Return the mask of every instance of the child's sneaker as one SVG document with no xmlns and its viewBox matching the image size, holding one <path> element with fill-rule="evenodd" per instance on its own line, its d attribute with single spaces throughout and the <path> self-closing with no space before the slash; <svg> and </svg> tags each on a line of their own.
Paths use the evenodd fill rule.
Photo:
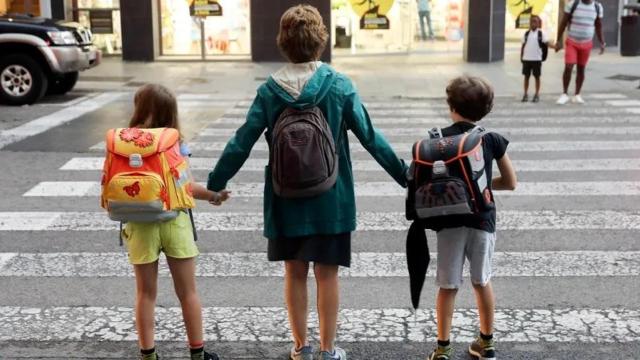
<svg viewBox="0 0 640 360">
<path fill-rule="evenodd" d="M 556 104 L 560 105 L 564 105 L 568 103 L 570 99 L 568 95 L 565 93 L 564 92 L 556 102 Z"/>
<path fill-rule="evenodd" d="M 324 351 L 320 352 L 318 360 L 346 360 L 347 358 L 345 350 L 342 349 L 338 347 L 335 347 L 333 353 L 333 354 L 327 351 Z"/>
<path fill-rule="evenodd" d="M 206 351 L 202 350 L 201 352 L 191 353 L 191 360 L 219 360 L 219 359 L 218 355 L 214 353 L 210 353 Z"/>
<path fill-rule="evenodd" d="M 581 95 L 578 94 L 573 96 L 572 101 L 574 103 L 581 104 L 585 104 L 585 102 Z"/>
<path fill-rule="evenodd" d="M 154 351 L 153 353 L 149 354 L 140 354 L 139 358 L 141 359 L 139 360 L 158 360 L 160 359 L 156 352 Z"/>
<path fill-rule="evenodd" d="M 539 95 L 534 95 L 533 99 L 532 100 L 533 103 L 538 103 L 540 100 Z"/>
<path fill-rule="evenodd" d="M 450 360 L 453 352 L 452 345 L 447 345 L 449 346 L 437 346 L 437 347 L 432 353 L 429 357 L 428 360 Z"/>
<path fill-rule="evenodd" d="M 313 360 L 313 351 L 312 347 L 308 345 L 296 350 L 295 346 L 291 349 L 290 358 L 290 360 Z"/>
<path fill-rule="evenodd" d="M 470 345 L 468 350 L 471 355 L 481 360 L 495 360 L 496 358 L 495 344 L 493 339 L 487 340 L 482 339 L 480 336 Z"/>
<path fill-rule="evenodd" d="M 528 96 L 527 94 L 524 94 L 521 100 L 521 102 L 528 102 L 529 97 Z"/>
</svg>

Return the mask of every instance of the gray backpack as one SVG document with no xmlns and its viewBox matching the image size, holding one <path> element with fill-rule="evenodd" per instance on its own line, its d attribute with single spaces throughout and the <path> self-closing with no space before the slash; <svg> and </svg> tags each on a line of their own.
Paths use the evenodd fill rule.
<svg viewBox="0 0 640 360">
<path fill-rule="evenodd" d="M 291 108 L 285 109 L 278 119 L 271 134 L 270 149 L 270 159 L 273 187 L 276 195 L 285 198 L 303 198 L 317 196 L 332 188 L 336 182 L 338 174 L 338 148 L 335 143 L 332 132 L 322 111 L 317 107 L 299 110 Z"/>
</svg>

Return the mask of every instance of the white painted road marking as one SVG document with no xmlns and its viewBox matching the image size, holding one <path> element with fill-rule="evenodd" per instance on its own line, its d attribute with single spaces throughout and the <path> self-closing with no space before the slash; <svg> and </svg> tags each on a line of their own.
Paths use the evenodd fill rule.
<svg viewBox="0 0 640 360">
<path fill-rule="evenodd" d="M 496 191 L 499 197 L 526 196 L 640 196 L 640 182 L 628 181 L 614 181 L 612 182 L 521 182 L 515 191 Z M 22 195 L 28 197 L 95 197 L 101 194 L 101 186 L 99 182 L 85 181 L 53 181 L 51 182 L 41 182 Z M 392 182 L 359 182 L 354 184 L 356 197 L 402 197 L 406 196 L 406 190 Z M 233 197 L 242 197 L 263 198 L 264 183 L 257 182 L 255 183 L 230 183 L 227 188 L 232 191 Z"/>
<path fill-rule="evenodd" d="M 497 230 L 640 230 L 640 211 L 623 211 L 605 210 L 583 211 L 574 210 L 560 211 L 545 210 L 533 211 L 503 210 L 498 213 Z M 108 219 L 106 212 L 31 212 L 9 211 L 0 213 L 0 231 L 87 231 L 116 230 L 120 224 Z M 261 212 L 197 212 L 194 214 L 197 228 L 204 231 L 261 231 L 263 227 L 263 216 Z M 357 229 L 363 231 L 407 231 L 409 224 L 405 219 L 405 212 L 359 212 L 357 218 Z"/>
<path fill-rule="evenodd" d="M 627 97 L 626 95 L 618 93 L 595 93 L 587 95 L 588 98 L 599 99 L 626 99 Z"/>
<path fill-rule="evenodd" d="M 489 117 L 482 120 L 482 125 L 490 128 L 495 125 L 506 126 L 520 126 L 524 124 L 554 125 L 567 124 L 582 124 L 592 122 L 599 124 L 621 124 L 630 123 L 635 124 L 640 123 L 640 118 L 633 116 L 614 116 L 592 117 L 585 116 L 579 117 L 574 116 L 570 117 L 519 117 L 515 119 L 512 115 L 505 117 Z M 451 125 L 451 120 L 444 115 L 439 117 L 381 117 L 372 119 L 373 126 L 388 125 L 411 125 L 416 126 L 420 125 L 424 126 L 423 133 L 432 127 L 439 126 L 443 127 Z M 216 125 L 240 125 L 246 122 L 246 117 L 229 117 L 225 116 L 211 122 Z"/>
<path fill-rule="evenodd" d="M 493 260 L 493 277 L 561 277 L 640 276 L 640 251 L 546 251 L 544 252 L 495 252 Z M 125 253 L 120 252 L 105 253 L 0 253 L 0 277 L 129 277 L 134 275 Z M 267 253 L 237 253 L 203 253 L 198 256 L 197 276 L 204 277 L 283 277 L 283 263 L 267 261 Z M 379 278 L 408 276 L 405 253 L 362 253 L 354 252 L 352 256 L 352 266 L 348 268 L 341 268 L 340 273 L 342 277 L 370 277 Z M 160 268 L 161 276 L 169 276 L 169 271 L 163 259 Z M 434 277 L 436 266 L 431 265 L 427 276 Z M 431 253 L 432 259 L 437 259 L 437 254 Z"/>
<path fill-rule="evenodd" d="M 640 170 L 640 159 L 572 159 L 550 160 L 513 160 L 516 171 L 521 172 L 552 172 L 575 171 L 616 171 L 625 170 L 629 171 Z M 76 171 L 99 171 L 103 169 L 104 158 L 100 157 L 74 157 L 61 166 L 59 170 Z M 202 158 L 197 157 L 189 159 L 191 170 L 212 170 L 218 161 L 218 158 Z M 385 170 L 374 160 L 352 160 L 352 167 L 354 171 L 375 171 L 382 172 Z M 257 171 L 262 172 L 268 163 L 268 159 L 250 158 L 243 164 L 242 171 Z"/>
<path fill-rule="evenodd" d="M 640 141 L 517 141 L 509 144 L 508 150 L 510 153 L 519 152 L 548 152 L 571 151 L 617 151 L 640 150 Z M 213 142 L 193 141 L 188 144 L 193 153 L 208 151 L 222 151 L 227 144 L 226 142 L 212 141 Z M 413 143 L 393 143 L 392 146 L 396 152 L 407 154 L 412 150 Z M 252 151 L 268 151 L 268 146 L 266 141 L 259 140 L 253 147 Z M 367 152 L 358 141 L 350 144 L 350 150 L 355 153 Z M 92 151 L 105 151 L 105 145 L 103 141 L 89 148 Z"/>
<path fill-rule="evenodd" d="M 496 128 L 491 130 L 506 136 L 521 135 L 565 135 L 569 136 L 576 135 L 632 135 L 640 134 L 640 127 L 618 126 L 620 127 L 524 127 L 502 128 Z M 427 129 L 423 127 L 413 128 L 403 127 L 397 128 L 377 128 L 380 132 L 386 136 L 416 136 L 416 134 L 426 134 Z M 235 134 L 237 128 L 207 128 L 198 134 L 202 137 L 229 137 Z M 357 141 L 356 136 L 349 132 L 350 138 Z"/>
<path fill-rule="evenodd" d="M 87 100 L 75 105 L 31 121 L 17 127 L 0 132 L 0 148 L 7 145 L 44 132 L 48 130 L 78 118 L 85 114 L 96 110 L 116 100 L 125 94 L 118 92 L 113 93 L 106 93 Z"/>
<path fill-rule="evenodd" d="M 640 114 L 640 108 L 629 108 L 624 110 L 628 111 L 627 112 L 635 114 Z"/>
<path fill-rule="evenodd" d="M 640 100 L 632 100 L 628 99 L 630 100 L 611 100 L 605 101 L 606 104 L 611 106 L 620 107 L 631 107 L 636 106 L 636 107 L 640 106 Z"/>
<path fill-rule="evenodd" d="M 497 309 L 495 316 L 496 334 L 501 342 L 560 342 L 603 343 L 640 342 L 640 311 L 614 308 L 608 309 L 570 309 Z M 133 320 L 133 309 L 126 307 L 68 307 L 28 308 L 3 305 L 0 309 L 0 341 L 27 341 L 31 342 L 60 341 L 137 341 L 137 336 Z M 406 308 L 384 308 L 380 309 L 341 309 L 338 318 L 339 328 L 337 342 L 423 342 L 432 340 L 436 335 L 435 311 L 431 309 L 420 309 L 415 312 Z M 204 307 L 203 312 L 205 341 L 234 342 L 289 342 L 291 337 L 286 309 L 277 307 Z M 156 341 L 184 341 L 185 336 L 183 322 L 175 320 L 182 318 L 181 309 L 158 307 L 156 311 Z M 455 309 L 453 316 L 452 337 L 458 342 L 472 342 L 477 333 L 477 311 L 468 309 Z M 318 321 L 316 312 L 310 312 L 310 337 L 317 338 Z"/>
</svg>

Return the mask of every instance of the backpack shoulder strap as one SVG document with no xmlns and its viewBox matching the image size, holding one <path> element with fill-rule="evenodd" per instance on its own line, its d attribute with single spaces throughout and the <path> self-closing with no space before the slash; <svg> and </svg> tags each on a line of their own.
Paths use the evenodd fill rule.
<svg viewBox="0 0 640 360">
<path fill-rule="evenodd" d="M 573 4 L 572 4 L 570 12 L 570 16 L 572 17 L 578 6 L 581 1 L 582 0 L 574 0 Z"/>
<path fill-rule="evenodd" d="M 525 33 L 524 38 L 525 42 L 527 41 L 530 33 L 530 30 L 527 30 Z"/>
<path fill-rule="evenodd" d="M 543 37 L 542 30 L 538 30 L 538 41 L 541 45 L 543 42 Z"/>
</svg>

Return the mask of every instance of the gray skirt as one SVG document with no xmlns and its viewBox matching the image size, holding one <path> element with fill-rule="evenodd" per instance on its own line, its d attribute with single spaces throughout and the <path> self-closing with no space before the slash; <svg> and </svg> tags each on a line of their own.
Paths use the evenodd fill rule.
<svg viewBox="0 0 640 360">
<path fill-rule="evenodd" d="M 351 253 L 351 232 L 332 235 L 315 235 L 299 237 L 270 239 L 268 241 L 268 261 L 274 261 L 297 260 L 324 264 L 329 265 L 337 265 L 345 267 L 350 267 Z"/>
</svg>

